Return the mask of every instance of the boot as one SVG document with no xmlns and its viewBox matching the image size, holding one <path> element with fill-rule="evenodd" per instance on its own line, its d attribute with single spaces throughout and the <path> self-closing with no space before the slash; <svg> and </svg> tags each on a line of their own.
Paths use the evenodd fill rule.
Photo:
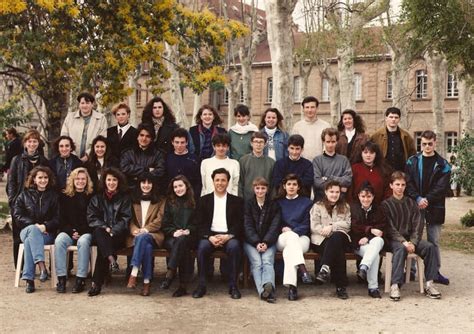
<svg viewBox="0 0 474 334">
<path fill-rule="evenodd" d="M 66 291 L 66 280 L 67 282 L 66 276 L 58 276 L 58 281 L 57 285 L 56 290 L 58 293 L 65 293 Z"/>
<path fill-rule="evenodd" d="M 85 287 L 85 279 L 80 277 L 76 277 L 75 285 L 74 286 L 72 290 L 72 293 L 79 293 L 83 291 L 84 291 Z"/>
</svg>

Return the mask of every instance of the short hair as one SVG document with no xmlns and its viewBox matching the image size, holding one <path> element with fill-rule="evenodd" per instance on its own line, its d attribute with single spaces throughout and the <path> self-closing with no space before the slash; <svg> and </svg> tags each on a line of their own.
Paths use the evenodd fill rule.
<svg viewBox="0 0 474 334">
<path fill-rule="evenodd" d="M 284 177 L 279 186 L 277 197 L 278 198 L 285 198 L 286 194 L 286 190 L 284 189 L 284 185 L 289 181 L 293 181 L 293 180 L 297 181 L 298 187 L 299 187 L 298 194 L 301 195 L 303 190 L 302 189 L 303 185 L 301 179 L 298 175 L 293 173 L 289 173 Z"/>
<path fill-rule="evenodd" d="M 128 189 L 126 179 L 123 173 L 118 169 L 114 167 L 109 167 L 111 168 L 106 168 L 102 173 L 102 175 L 100 179 L 100 188 L 104 193 L 106 190 L 106 175 L 110 175 L 118 179 L 118 192 L 126 192 Z"/>
<path fill-rule="evenodd" d="M 212 139 L 212 145 L 215 146 L 218 144 L 223 144 L 229 146 L 230 146 L 231 142 L 231 140 L 228 134 L 216 134 Z"/>
<path fill-rule="evenodd" d="M 231 180 L 230 179 L 230 174 L 228 170 L 224 168 L 218 168 L 213 171 L 211 175 L 212 180 L 214 180 L 215 176 L 218 174 L 225 174 L 227 178 L 227 181 Z"/>
<path fill-rule="evenodd" d="M 252 133 L 251 140 L 249 141 L 253 142 L 253 140 L 257 138 L 259 139 L 263 139 L 265 143 L 267 142 L 268 138 L 268 136 L 264 133 L 257 131 Z"/>
<path fill-rule="evenodd" d="M 386 109 L 385 115 L 386 117 L 390 114 L 397 114 L 400 118 L 401 116 L 401 112 L 399 108 L 395 107 L 390 107 Z"/>
<path fill-rule="evenodd" d="M 68 140 L 70 143 L 71 148 L 71 152 L 76 150 L 76 146 L 73 140 L 70 136 L 63 135 L 59 137 L 54 141 L 53 146 L 54 150 L 59 153 L 59 147 L 60 141 L 64 140 Z"/>
<path fill-rule="evenodd" d="M 339 133 L 337 129 L 333 128 L 327 128 L 322 131 L 321 136 L 322 141 L 324 142 L 325 140 L 326 135 L 331 136 L 329 137 L 336 136 L 336 141 L 339 140 Z"/>
<path fill-rule="evenodd" d="M 252 187 L 259 186 L 264 186 L 269 187 L 269 184 L 267 180 L 263 177 L 261 177 L 259 176 L 254 179 L 252 183 Z"/>
<path fill-rule="evenodd" d="M 37 166 L 32 169 L 28 174 L 28 176 L 25 183 L 25 188 L 36 188 L 34 181 L 35 178 L 39 172 L 43 172 L 47 174 L 49 180 L 46 189 L 49 189 L 54 187 L 55 183 L 55 179 L 54 175 L 52 171 L 49 167 L 43 166 Z"/>
<path fill-rule="evenodd" d="M 260 129 L 264 128 L 266 124 L 265 125 L 265 120 L 267 113 L 271 112 L 276 114 L 277 120 L 277 128 L 281 129 L 283 128 L 283 124 L 282 123 L 284 119 L 284 118 L 280 111 L 276 108 L 267 108 L 262 115 L 261 118 L 259 126 Z"/>
<path fill-rule="evenodd" d="M 129 106 L 126 103 L 122 102 L 113 106 L 113 107 L 111 111 L 114 116 L 115 116 L 119 109 L 125 109 L 128 115 L 130 115 L 131 111 Z"/>
<path fill-rule="evenodd" d="M 357 190 L 357 194 L 359 194 L 364 191 L 369 192 L 373 195 L 375 195 L 375 191 L 373 186 L 372 186 L 370 182 L 366 181 L 364 181 Z"/>
<path fill-rule="evenodd" d="M 152 124 L 148 123 L 140 123 L 137 128 L 138 135 L 143 130 L 147 131 L 150 135 L 152 139 L 152 143 L 155 139 L 156 135 L 155 130 Z"/>
<path fill-rule="evenodd" d="M 74 184 L 74 180 L 77 176 L 78 174 L 83 173 L 86 175 L 87 183 L 86 187 L 84 191 L 86 195 L 92 194 L 93 192 L 93 183 L 88 172 L 86 168 L 82 167 L 77 167 L 79 168 L 74 169 L 67 178 L 66 182 L 66 186 L 63 192 L 66 196 L 71 197 L 72 197 L 76 194 L 76 190 Z"/>
<path fill-rule="evenodd" d="M 140 183 L 148 180 L 152 183 L 152 187 L 150 195 L 150 200 L 153 204 L 158 202 L 160 197 L 159 194 L 157 182 L 157 177 L 149 171 L 144 171 L 144 172 L 140 174 L 137 178 L 136 186 L 132 194 L 132 201 L 135 203 L 140 203 L 142 197 L 142 193 L 140 185 Z"/>
<path fill-rule="evenodd" d="M 24 144 L 30 139 L 36 139 L 41 145 L 41 141 L 42 142 L 40 133 L 35 129 L 30 129 L 24 134 L 22 142 Z"/>
<path fill-rule="evenodd" d="M 433 139 L 435 142 L 437 137 L 434 131 L 430 130 L 426 130 L 422 132 L 421 137 L 429 140 Z"/>
<path fill-rule="evenodd" d="M 18 137 L 18 133 L 16 129 L 13 127 L 9 127 L 11 128 L 6 128 L 5 131 L 5 133 L 8 133 L 16 137 Z"/>
<path fill-rule="evenodd" d="M 342 112 L 337 128 L 339 131 L 343 131 L 345 128 L 343 123 L 343 119 L 344 115 L 348 114 L 352 116 L 353 122 L 353 126 L 357 133 L 365 133 L 365 125 L 363 120 L 361 116 L 351 109 L 347 109 Z"/>
<path fill-rule="evenodd" d="M 199 108 L 197 114 L 196 113 L 195 120 L 196 124 L 202 124 L 201 116 L 205 110 L 208 110 L 212 112 L 214 116 L 214 119 L 212 123 L 214 126 L 222 124 L 223 122 L 222 118 L 220 116 L 217 111 L 213 106 L 206 104 Z"/>
<path fill-rule="evenodd" d="M 175 138 L 185 138 L 187 142 L 188 140 L 188 132 L 186 129 L 182 128 L 177 128 L 177 129 L 173 131 L 170 137 L 170 141 L 172 142 Z"/>
<path fill-rule="evenodd" d="M 319 105 L 319 102 L 317 98 L 313 96 L 308 96 L 304 98 L 301 103 L 301 106 L 304 107 L 306 103 L 314 102 L 316 103 L 316 107 L 320 106 Z"/>
<path fill-rule="evenodd" d="M 402 180 L 401 179 L 405 181 L 405 182 L 407 181 L 407 177 L 405 173 L 401 171 L 396 171 L 392 173 L 390 177 L 390 181 L 391 185 L 394 181 L 398 180 Z"/>
<path fill-rule="evenodd" d="M 95 98 L 91 93 L 85 92 L 83 92 L 79 94 L 77 98 L 77 102 L 80 102 L 82 98 L 84 98 L 86 102 L 89 102 L 93 103 L 95 102 Z"/>
<path fill-rule="evenodd" d="M 243 116 L 250 116 L 250 112 L 249 107 L 243 104 L 238 104 L 234 109 L 234 116 L 237 116 L 239 114 Z"/>
<path fill-rule="evenodd" d="M 303 136 L 302 136 L 298 134 L 293 134 L 295 135 L 291 135 L 288 140 L 288 146 L 292 145 L 295 146 L 299 146 L 302 148 L 304 148 L 304 141 L 305 143 Z"/>
</svg>

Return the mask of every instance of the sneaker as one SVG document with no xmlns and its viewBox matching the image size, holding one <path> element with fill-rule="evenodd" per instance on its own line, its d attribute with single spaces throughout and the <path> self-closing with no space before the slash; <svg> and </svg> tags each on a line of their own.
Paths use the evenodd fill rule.
<svg viewBox="0 0 474 334">
<path fill-rule="evenodd" d="M 303 273 L 302 277 L 301 277 L 303 284 L 313 284 L 314 282 L 313 278 L 311 276 L 308 272 L 304 272 L 306 273 Z"/>
<path fill-rule="evenodd" d="M 399 301 L 401 299 L 400 292 L 398 285 L 396 285 L 391 287 L 390 295 L 390 299 L 394 301 Z"/>
<path fill-rule="evenodd" d="M 435 299 L 439 299 L 441 298 L 441 294 L 432 283 L 431 285 L 427 286 L 426 285 L 425 291 L 425 295 L 430 298 Z"/>
<path fill-rule="evenodd" d="M 357 275 L 360 280 L 364 282 L 368 281 L 367 280 L 367 271 L 366 266 L 361 266 L 361 268 L 357 271 Z"/>
<path fill-rule="evenodd" d="M 321 269 L 317 275 L 316 278 L 316 280 L 322 283 L 327 283 L 330 279 L 330 273 L 327 271 L 323 269 Z"/>
<path fill-rule="evenodd" d="M 119 266 L 117 262 L 115 260 L 114 262 L 110 264 L 109 269 L 110 269 L 110 273 L 117 273 L 119 270 Z"/>
<path fill-rule="evenodd" d="M 378 298 L 378 299 L 382 298 L 380 293 L 379 289 L 368 289 L 368 295 L 373 298 Z"/>
<path fill-rule="evenodd" d="M 445 277 L 440 273 L 438 271 L 438 277 L 433 281 L 436 283 L 445 285 L 449 285 L 450 281 L 449 282 L 449 278 Z"/>
</svg>

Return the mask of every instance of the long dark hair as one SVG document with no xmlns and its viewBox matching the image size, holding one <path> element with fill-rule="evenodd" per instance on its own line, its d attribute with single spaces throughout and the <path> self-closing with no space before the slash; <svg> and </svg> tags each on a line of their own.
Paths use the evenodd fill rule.
<svg viewBox="0 0 474 334">
<path fill-rule="evenodd" d="M 345 214 L 347 212 L 348 208 L 345 200 L 344 200 L 343 196 L 339 196 L 339 198 L 335 205 L 337 213 L 341 214 Z M 329 215 L 332 217 L 332 212 L 334 204 L 330 203 L 326 195 L 325 195 L 321 202 L 324 206 Z M 338 181 L 332 180 L 325 185 L 325 191 L 331 188 L 336 186 L 340 188 L 341 188 L 341 185 Z"/>
<path fill-rule="evenodd" d="M 272 112 L 276 114 L 277 118 L 277 123 L 276 127 L 281 130 L 283 129 L 283 122 L 284 118 L 283 116 L 277 108 L 267 108 L 262 115 L 260 120 L 259 129 L 263 129 L 265 126 L 265 118 L 267 113 Z"/>
<path fill-rule="evenodd" d="M 299 176 L 293 173 L 290 173 L 285 176 L 279 186 L 278 193 L 276 198 L 281 199 L 286 197 L 286 190 L 284 189 L 284 185 L 289 181 L 296 180 L 299 187 L 298 194 L 298 195 L 302 195 L 303 194 L 303 190 L 302 189 L 303 185 L 301 180 Z"/>
<path fill-rule="evenodd" d="M 108 143 L 107 138 L 101 135 L 98 135 L 97 137 L 93 139 L 89 156 L 89 161 L 94 164 L 96 164 L 98 160 L 97 156 L 95 152 L 94 148 L 97 142 L 101 141 L 105 143 L 106 147 L 106 150 L 104 156 L 104 161 L 108 161 L 110 158 L 111 154 L 111 150 Z"/>
<path fill-rule="evenodd" d="M 386 162 L 384 157 L 378 144 L 370 140 L 368 141 L 362 145 L 361 149 L 361 153 L 359 157 L 357 157 L 356 162 L 362 162 L 363 164 L 362 153 L 366 150 L 367 150 L 375 154 L 374 167 L 379 168 L 382 174 L 382 176 L 384 180 L 388 180 L 392 172 L 392 168 Z"/>
<path fill-rule="evenodd" d="M 175 181 L 181 181 L 185 184 L 186 188 L 186 192 L 184 196 L 185 202 L 185 206 L 189 208 L 195 208 L 194 192 L 191 184 L 187 178 L 183 175 L 176 175 L 170 182 L 168 186 L 167 197 L 167 198 L 171 205 L 175 206 L 177 204 L 178 196 L 175 194 L 173 185 Z"/>
<path fill-rule="evenodd" d="M 118 179 L 118 192 L 121 193 L 127 192 L 128 190 L 127 182 L 125 177 L 123 173 L 118 169 L 114 167 L 109 167 L 111 168 L 106 168 L 103 172 L 101 177 L 100 182 L 99 188 L 101 192 L 105 193 L 106 189 L 106 183 L 105 183 L 107 174 L 108 175 L 110 175 Z"/>
<path fill-rule="evenodd" d="M 132 197 L 132 202 L 136 204 L 141 202 L 142 197 L 142 193 L 140 185 L 140 183 L 144 181 L 148 181 L 152 183 L 152 189 L 150 195 L 150 200 L 152 204 L 154 204 L 158 202 L 160 198 L 159 194 L 158 193 L 158 189 L 156 177 L 152 174 L 150 172 L 146 171 L 138 176 L 137 181 L 137 185 L 134 190 L 131 197 Z"/>
<path fill-rule="evenodd" d="M 352 116 L 353 120 L 354 127 L 357 133 L 365 133 L 365 125 L 363 120 L 361 116 L 357 114 L 354 110 L 350 109 L 347 109 L 342 112 L 339 123 L 338 122 L 337 129 L 342 132 L 345 128 L 343 122 L 343 118 L 345 114 L 348 114 Z"/>
<path fill-rule="evenodd" d="M 153 97 L 152 99 L 148 101 L 143 110 L 142 119 L 142 123 L 146 123 L 153 124 L 153 107 L 154 103 L 159 102 L 161 102 L 163 106 L 163 113 L 164 121 L 168 123 L 175 123 L 176 119 L 172 112 L 170 108 L 164 101 L 161 97 Z"/>
</svg>

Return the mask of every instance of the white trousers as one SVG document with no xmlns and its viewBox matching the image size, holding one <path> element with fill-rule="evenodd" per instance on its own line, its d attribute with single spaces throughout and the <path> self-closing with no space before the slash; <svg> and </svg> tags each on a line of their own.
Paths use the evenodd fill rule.
<svg viewBox="0 0 474 334">
<path fill-rule="evenodd" d="M 308 236 L 300 236 L 292 231 L 288 231 L 281 234 L 280 235 L 277 242 L 277 249 L 283 252 L 284 266 L 283 284 L 286 286 L 292 285 L 296 287 L 297 285 L 297 269 L 298 265 L 306 263 L 305 262 L 303 255 L 305 253 L 309 250 L 310 240 Z"/>
</svg>

